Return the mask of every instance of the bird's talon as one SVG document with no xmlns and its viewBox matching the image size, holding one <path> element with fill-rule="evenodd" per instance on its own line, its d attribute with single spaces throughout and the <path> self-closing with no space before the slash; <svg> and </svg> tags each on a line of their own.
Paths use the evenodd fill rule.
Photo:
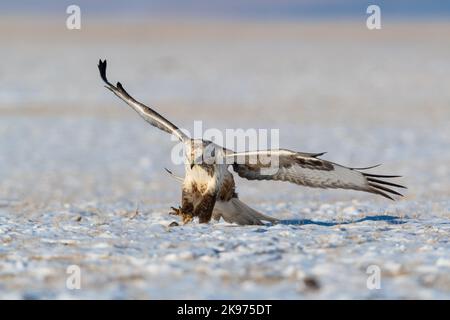
<svg viewBox="0 0 450 320">
<path fill-rule="evenodd" d="M 193 219 L 193 215 L 191 214 L 182 213 L 182 218 L 183 224 L 186 224 L 192 221 Z"/>
<path fill-rule="evenodd" d="M 173 215 L 180 216 L 182 220 L 183 224 L 186 224 L 193 220 L 193 215 L 190 213 L 183 212 L 181 207 L 177 208 L 173 207 L 170 208 L 174 211 L 169 212 L 170 215 Z"/>
<path fill-rule="evenodd" d="M 168 213 L 171 215 L 177 215 L 177 216 L 181 215 L 181 208 L 170 207 L 172 208 L 171 209 L 172 211 Z"/>
</svg>

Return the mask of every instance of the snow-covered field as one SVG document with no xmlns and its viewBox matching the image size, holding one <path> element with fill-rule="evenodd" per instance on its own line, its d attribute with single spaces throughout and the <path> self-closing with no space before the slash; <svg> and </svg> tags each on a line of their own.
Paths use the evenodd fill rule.
<svg viewBox="0 0 450 320">
<path fill-rule="evenodd" d="M 153 22 L 117 27 L 107 34 L 111 22 L 87 21 L 80 32 L 66 31 L 60 20 L 30 21 L 24 25 L 12 19 L 0 21 L 0 39 L 16 35 L 2 51 L 0 70 L 0 298 L 250 298 L 254 299 L 343 298 L 450 298 L 450 57 L 450 24 L 385 25 L 381 31 L 368 31 L 363 23 L 340 24 L 174 23 Z M 375 172 L 405 176 L 397 181 L 408 186 L 404 198 L 395 202 L 360 192 L 314 190 L 280 182 L 252 182 L 236 178 L 240 198 L 264 213 L 284 219 L 279 225 L 242 227 L 221 222 L 204 225 L 168 226 L 178 218 L 168 215 L 169 207 L 179 204 L 180 184 L 165 173 L 164 166 L 181 175 L 183 168 L 172 164 L 170 154 L 173 144 L 167 135 L 148 125 L 102 87 L 96 68 L 97 58 L 108 58 L 110 80 L 120 80 L 133 95 L 152 105 L 178 125 L 192 130 L 194 120 L 204 120 L 204 128 L 280 128 L 280 146 L 306 152 L 329 151 L 323 158 L 355 167 L 384 163 Z M 81 271 L 81 290 L 69 290 L 66 285 L 68 266 L 77 264 Z M 369 290 L 367 284 L 369 265 L 381 268 L 380 289 Z"/>
</svg>

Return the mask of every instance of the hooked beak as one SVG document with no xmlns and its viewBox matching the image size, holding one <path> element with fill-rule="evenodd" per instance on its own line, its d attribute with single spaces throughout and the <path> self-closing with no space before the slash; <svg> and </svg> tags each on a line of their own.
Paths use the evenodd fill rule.
<svg viewBox="0 0 450 320">
<path fill-rule="evenodd" d="M 190 166 L 191 170 L 195 165 L 195 163 L 191 163 Z"/>
</svg>

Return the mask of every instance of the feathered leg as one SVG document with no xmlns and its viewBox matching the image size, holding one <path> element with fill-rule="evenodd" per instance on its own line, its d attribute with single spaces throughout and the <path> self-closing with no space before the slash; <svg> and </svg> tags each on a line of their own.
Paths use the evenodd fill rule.
<svg viewBox="0 0 450 320">
<path fill-rule="evenodd" d="M 194 210 L 194 216 L 198 216 L 199 218 L 199 222 L 202 223 L 208 223 L 211 219 L 211 218 L 216 200 L 216 194 L 206 193 L 207 194 L 203 195 L 200 201 L 196 206 Z"/>
</svg>

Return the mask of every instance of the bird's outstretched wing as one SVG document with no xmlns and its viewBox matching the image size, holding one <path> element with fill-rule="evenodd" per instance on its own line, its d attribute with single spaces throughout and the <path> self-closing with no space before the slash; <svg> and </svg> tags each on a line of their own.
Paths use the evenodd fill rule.
<svg viewBox="0 0 450 320">
<path fill-rule="evenodd" d="M 227 163 L 232 163 L 234 171 L 241 177 L 251 180 L 271 180 L 288 181 L 296 184 L 310 187 L 351 189 L 368 192 L 380 195 L 393 200 L 392 195 L 402 196 L 399 192 L 387 187 L 405 188 L 404 186 L 383 180 L 384 179 L 401 177 L 400 176 L 371 174 L 363 172 L 363 170 L 374 168 L 351 168 L 339 165 L 319 158 L 323 153 L 314 154 L 310 153 L 302 153 L 282 149 L 278 150 L 270 150 L 235 153 L 228 153 L 226 156 Z"/>
<path fill-rule="evenodd" d="M 182 141 L 188 137 L 176 126 L 162 116 L 158 113 L 147 106 L 139 102 L 132 97 L 127 93 L 119 81 L 115 86 L 108 81 L 106 75 L 106 70 L 107 64 L 106 60 L 99 60 L 98 66 L 101 78 L 106 83 L 106 87 L 131 107 L 143 118 L 149 123 L 154 126 L 164 131 L 174 135 Z"/>
</svg>

